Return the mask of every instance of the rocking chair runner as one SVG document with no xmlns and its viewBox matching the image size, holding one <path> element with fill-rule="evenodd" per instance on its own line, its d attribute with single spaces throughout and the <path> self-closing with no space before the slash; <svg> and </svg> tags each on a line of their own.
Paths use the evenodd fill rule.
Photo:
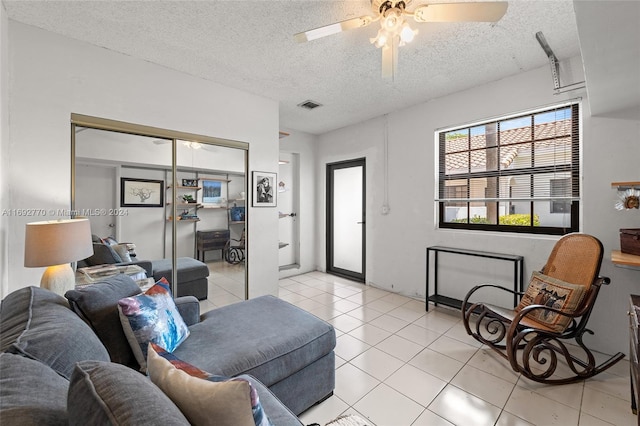
<svg viewBox="0 0 640 426">
<path fill-rule="evenodd" d="M 582 341 L 584 333 L 593 334 L 587 324 L 601 286 L 610 283 L 609 277 L 598 277 L 602 259 L 603 248 L 601 242 L 593 236 L 582 234 L 570 234 L 561 238 L 555 245 L 541 274 L 535 274 L 526 293 L 519 293 L 507 288 L 490 284 L 479 285 L 471 289 L 464 299 L 462 306 L 463 320 L 467 333 L 480 342 L 487 345 L 509 361 L 513 370 L 534 381 L 551 384 L 564 384 L 576 382 L 593 376 L 605 370 L 624 358 L 624 354 L 619 352 L 596 366 L 595 357 Z M 489 288 L 524 296 L 519 306 L 511 310 L 484 303 L 473 303 L 469 301 L 479 290 Z M 569 377 L 554 375 L 558 366 L 558 355 L 562 355 L 570 370 Z M 573 297 L 574 305 L 566 302 Z M 573 341 L 575 345 L 562 343 Z"/>
<path fill-rule="evenodd" d="M 245 248 L 245 229 L 242 230 L 241 236 L 239 240 L 233 239 L 229 239 L 225 245 L 223 250 L 224 258 L 228 263 L 233 264 L 237 264 L 245 260 L 245 256 L 244 252 Z M 233 241 L 238 244 L 233 244 L 232 241 Z"/>
</svg>

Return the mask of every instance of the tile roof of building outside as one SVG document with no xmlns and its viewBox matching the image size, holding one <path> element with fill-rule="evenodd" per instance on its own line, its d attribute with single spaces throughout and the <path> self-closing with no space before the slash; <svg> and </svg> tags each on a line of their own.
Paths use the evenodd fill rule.
<svg viewBox="0 0 640 426">
<path fill-rule="evenodd" d="M 530 144 L 525 144 L 532 141 L 531 127 L 520 127 L 499 132 L 500 146 L 500 165 L 502 170 L 508 168 L 519 154 L 522 149 L 530 150 Z M 568 119 L 534 125 L 534 132 L 536 152 L 543 148 L 549 148 L 553 149 L 557 146 L 558 136 L 564 136 L 561 141 L 565 148 L 570 147 L 571 125 L 572 120 Z M 468 141 L 466 137 L 460 137 L 446 141 L 446 166 L 447 172 L 458 170 L 465 173 L 468 169 L 469 156 L 468 151 Z M 486 134 L 471 136 L 471 170 L 484 170 L 486 166 Z"/>
</svg>

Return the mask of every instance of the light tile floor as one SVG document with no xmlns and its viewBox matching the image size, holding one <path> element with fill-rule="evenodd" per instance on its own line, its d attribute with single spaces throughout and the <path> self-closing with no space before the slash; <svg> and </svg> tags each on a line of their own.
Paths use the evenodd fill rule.
<svg viewBox="0 0 640 426">
<path fill-rule="evenodd" d="M 336 387 L 333 396 L 302 414 L 300 418 L 304 424 L 324 424 L 342 414 L 354 413 L 370 420 L 372 426 L 477 425 L 517 426 L 522 425 L 577 425 L 581 426 L 612 425 L 620 426 L 637 424 L 637 418 L 630 412 L 629 365 L 626 359 L 592 379 L 575 384 L 559 386 L 545 386 L 528 380 L 513 372 L 507 362 L 466 334 L 458 312 L 438 307 L 426 311 L 423 302 L 319 272 L 312 272 L 280 280 L 279 297 L 296 305 L 333 324 L 337 333 L 336 360 Z M 211 282 L 209 301 L 201 302 L 204 310 L 241 300 L 243 287 L 227 273 L 233 274 L 233 267 L 219 266 Z"/>
<path fill-rule="evenodd" d="M 244 280 L 245 272 L 243 263 L 233 265 L 221 260 L 206 262 L 210 272 L 208 279 L 208 299 L 200 301 L 200 306 L 201 314 L 216 307 L 219 307 L 238 302 L 245 299 L 245 287 Z"/>
</svg>

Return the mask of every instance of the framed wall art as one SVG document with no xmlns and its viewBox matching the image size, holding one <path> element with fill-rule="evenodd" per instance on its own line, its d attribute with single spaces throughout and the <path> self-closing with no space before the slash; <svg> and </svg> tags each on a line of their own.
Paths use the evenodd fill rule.
<svg viewBox="0 0 640 426">
<path fill-rule="evenodd" d="M 227 201 L 225 195 L 227 191 L 226 186 L 227 182 L 221 180 L 211 179 L 201 179 L 202 192 L 198 194 L 201 197 L 200 202 L 204 207 L 226 207 Z"/>
<path fill-rule="evenodd" d="M 275 189 L 277 178 L 277 173 L 253 171 L 252 176 L 252 188 L 253 193 L 252 202 L 252 207 L 277 207 L 277 190 Z"/>
<path fill-rule="evenodd" d="M 198 187 L 198 179 L 182 179 L 182 186 L 185 187 Z"/>
<path fill-rule="evenodd" d="M 121 207 L 164 207 L 164 181 L 160 180 L 152 180 L 129 178 L 122 177 L 121 180 Z"/>
</svg>

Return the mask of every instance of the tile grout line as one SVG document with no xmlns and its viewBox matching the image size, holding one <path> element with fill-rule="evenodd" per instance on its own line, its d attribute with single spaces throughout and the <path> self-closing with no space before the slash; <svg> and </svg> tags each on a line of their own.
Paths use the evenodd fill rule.
<svg viewBox="0 0 640 426">
<path fill-rule="evenodd" d="M 368 347 L 365 351 L 361 352 L 349 359 L 343 359 L 344 362 L 336 369 L 336 371 L 348 364 L 352 367 L 376 380 L 377 384 L 372 389 L 368 391 L 353 404 L 348 404 L 337 395 L 335 397 L 349 407 L 343 412 L 352 411 L 359 412 L 353 407 L 375 389 L 379 388 L 382 383 L 399 394 L 423 408 L 420 414 L 412 421 L 414 422 L 427 411 L 441 418 L 441 416 L 429 409 L 429 407 L 448 385 L 455 387 L 476 397 L 476 395 L 472 394 L 461 388 L 459 388 L 451 383 L 460 373 L 462 369 L 467 366 L 475 368 L 470 362 L 481 350 L 485 350 L 482 346 L 476 347 L 472 356 L 467 359 L 453 377 L 447 381 L 445 386 L 438 392 L 426 407 L 401 391 L 387 384 L 386 381 L 401 369 L 408 365 L 417 368 L 409 364 L 423 351 L 429 348 L 432 344 L 443 336 L 464 344 L 469 344 L 453 336 L 446 335 L 459 324 L 459 320 L 442 332 L 425 327 L 417 322 L 427 314 L 423 315 L 412 321 L 408 321 L 405 319 L 389 313 L 413 302 L 415 299 L 407 300 L 400 304 L 385 312 L 382 312 L 373 307 L 366 306 L 376 301 L 395 294 L 386 290 L 379 289 L 374 290 L 389 293 L 367 301 L 365 295 L 368 288 L 359 287 L 357 292 L 347 296 L 339 296 L 332 291 L 337 287 L 341 287 L 335 282 L 332 290 L 325 290 L 326 286 L 317 289 L 323 292 L 311 297 L 321 296 L 323 294 L 329 294 L 341 300 L 346 300 L 360 305 L 344 312 L 340 311 L 331 319 L 346 315 L 361 322 L 358 326 L 346 332 L 341 331 L 341 335 L 346 335 L 367 345 Z M 385 354 L 399 360 L 402 364 L 392 372 L 387 375 L 384 380 L 380 380 L 368 373 L 352 363 L 353 360 L 370 350 L 371 348 L 375 348 Z M 386 332 L 390 331 L 370 323 L 383 315 L 387 315 L 405 323 L 402 327 L 396 330 L 375 344 L 371 345 L 364 341 L 350 334 L 355 330 L 368 324 L 381 330 Z M 421 350 L 406 361 L 405 361 L 377 346 L 391 338 L 393 336 L 421 346 Z M 413 325 L 417 326 L 438 334 L 438 337 L 426 345 L 413 341 L 397 334 Z M 366 320 L 350 315 L 354 310 L 367 308 L 380 313 L 379 316 L 371 320 Z M 500 413 L 495 421 L 497 422 L 505 412 L 517 418 L 522 418 L 510 412 L 505 409 L 515 390 L 522 376 L 518 374 L 518 377 L 507 397 L 505 402 L 500 409 Z M 582 393 L 578 410 L 578 423 L 583 414 L 582 409 L 584 400 L 585 384 L 583 381 L 582 386 Z M 616 394 L 612 394 L 595 388 L 594 390 L 609 396 L 627 402 L 623 398 L 619 398 Z M 358 303 L 349 299 L 359 294 L 364 295 Z M 309 280 L 301 281 L 291 280 L 310 288 L 317 288 L 306 284 Z M 303 296 L 293 290 L 291 290 L 284 286 L 287 290 L 300 295 L 305 300 L 310 300 L 317 302 L 310 297 Z M 494 374 L 492 372 L 479 369 L 481 371 L 499 379 L 503 378 Z M 543 398 L 550 399 L 546 396 L 539 393 L 535 390 L 524 388 L 533 392 Z M 447 354 L 436 351 L 438 354 L 456 361 L 456 359 L 451 357 Z M 332 307 L 333 303 L 325 304 L 318 302 L 326 307 Z M 558 403 L 569 408 L 574 408 L 566 404 L 558 401 Z M 312 278 L 325 283 L 329 283 L 329 281 L 325 281 L 318 278 Z M 621 375 L 612 373 L 613 376 L 622 377 Z M 421 369 L 426 374 L 433 375 Z M 345 286 L 341 288 L 350 287 L 351 286 Z M 420 302 L 427 303 L 425 300 Z M 481 397 L 477 398 L 484 401 Z M 600 420 L 605 421 L 597 417 Z"/>
</svg>

